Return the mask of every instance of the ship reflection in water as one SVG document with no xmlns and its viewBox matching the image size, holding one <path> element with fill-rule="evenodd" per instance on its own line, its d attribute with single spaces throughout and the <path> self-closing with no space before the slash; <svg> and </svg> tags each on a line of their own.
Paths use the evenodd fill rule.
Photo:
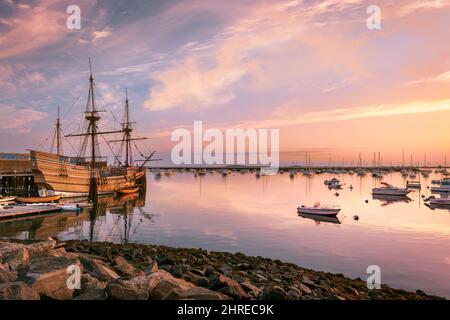
<svg viewBox="0 0 450 320">
<path fill-rule="evenodd" d="M 57 237 L 60 239 L 86 239 L 90 241 L 109 241 L 123 243 L 133 242 L 133 237 L 139 230 L 140 225 L 144 222 L 153 222 L 152 215 L 145 212 L 144 208 L 145 204 L 145 192 L 116 197 L 111 196 L 103 197 L 99 197 L 97 202 L 91 207 L 85 208 L 81 213 L 70 212 L 57 213 L 19 219 L 0 221 L 0 237 L 5 238 L 32 239 L 46 239 L 49 237 Z"/>
<path fill-rule="evenodd" d="M 380 180 L 367 175 L 363 177 L 346 174 L 330 174 L 296 175 L 282 174 L 258 177 L 253 173 L 233 172 L 225 176 L 220 172 L 195 175 L 191 172 L 147 172 L 147 191 L 136 197 L 116 198 L 100 198 L 98 205 L 83 211 L 80 215 L 64 213 L 12 221 L 0 221 L 0 237 L 10 238 L 45 239 L 50 236 L 63 240 L 80 239 L 99 241 L 150 243 L 175 247 L 191 247 L 217 251 L 242 252 L 249 255 L 269 257 L 295 263 L 307 268 L 339 273 L 355 278 L 367 279 L 367 266 L 377 265 L 381 268 L 382 281 L 395 287 L 411 290 L 421 289 L 429 293 L 450 297 L 450 212 L 448 208 L 438 208 L 432 209 L 425 205 L 424 198 L 431 195 L 431 180 L 440 178 L 434 174 L 421 179 L 422 189 L 415 189 L 405 197 L 396 198 L 372 196 L 372 188 L 380 186 Z M 342 209 L 334 220 L 326 222 L 321 217 L 299 216 L 296 209 L 301 205 L 312 205 L 317 201 L 324 205 L 337 206 Z M 398 172 L 384 175 L 384 181 L 402 188 L 407 182 Z M 328 189 L 323 180 L 338 177 L 343 187 L 337 191 Z"/>
</svg>

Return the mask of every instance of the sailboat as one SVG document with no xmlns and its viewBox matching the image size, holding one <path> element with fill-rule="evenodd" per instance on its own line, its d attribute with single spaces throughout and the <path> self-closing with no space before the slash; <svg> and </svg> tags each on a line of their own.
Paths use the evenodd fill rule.
<svg viewBox="0 0 450 320">
<path fill-rule="evenodd" d="M 117 130 L 102 132 L 98 129 L 98 124 L 101 119 L 100 113 L 103 111 L 98 109 L 95 101 L 94 84 L 91 62 L 89 61 L 90 70 L 88 99 L 86 103 L 84 132 L 80 133 L 67 135 L 66 137 L 81 137 L 81 146 L 76 157 L 63 156 L 60 152 L 60 141 L 61 135 L 59 117 L 57 123 L 57 153 L 30 150 L 30 155 L 35 183 L 37 187 L 39 196 L 43 197 L 57 195 L 64 197 L 71 197 L 88 196 L 92 199 L 98 195 L 115 193 L 117 191 L 135 187 L 139 181 L 145 177 L 145 163 L 149 162 L 155 151 L 143 160 L 143 164 L 135 167 L 132 162 L 131 149 L 131 141 L 146 138 L 131 138 L 132 129 L 129 116 L 128 97 L 127 93 L 125 108 L 125 117 L 121 130 Z M 123 138 L 115 141 L 125 143 L 126 151 L 126 158 L 123 164 L 115 154 L 117 165 L 108 166 L 107 157 L 101 157 L 98 141 L 98 136 L 121 133 Z M 85 157 L 86 152 L 90 145 L 90 157 Z"/>
</svg>

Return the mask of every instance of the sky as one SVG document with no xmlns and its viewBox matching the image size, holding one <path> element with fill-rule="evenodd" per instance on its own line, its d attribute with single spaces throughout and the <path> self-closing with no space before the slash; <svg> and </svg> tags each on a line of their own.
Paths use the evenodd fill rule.
<svg viewBox="0 0 450 320">
<path fill-rule="evenodd" d="M 0 0 L 0 150 L 21 152 L 28 148 L 50 148 L 57 108 L 61 106 L 64 134 L 76 132 L 85 107 L 88 85 L 88 58 L 92 59 L 98 105 L 105 111 L 104 128 L 115 128 L 119 125 L 127 87 L 133 117 L 138 135 L 150 137 L 141 148 L 167 154 L 175 144 L 169 137 L 176 128 L 192 129 L 194 121 L 201 120 L 205 128 L 229 129 L 274 128 L 280 130 L 280 151 L 292 161 L 303 161 L 306 150 L 316 162 L 356 162 L 360 151 L 366 164 L 372 161 L 374 152 L 381 152 L 384 163 L 400 163 L 404 149 L 408 161 L 423 162 L 426 154 L 428 163 L 443 163 L 446 155 L 450 158 L 450 0 L 385 1 L 335 0 L 316 1 L 286 0 L 207 1 L 195 0 L 75 1 L 81 10 L 81 29 L 70 30 L 66 25 L 67 9 L 74 1 L 36 0 Z M 381 30 L 369 30 L 367 7 L 374 4 L 380 6 Z M 77 146 L 65 141 L 64 150 L 69 152 Z"/>
</svg>

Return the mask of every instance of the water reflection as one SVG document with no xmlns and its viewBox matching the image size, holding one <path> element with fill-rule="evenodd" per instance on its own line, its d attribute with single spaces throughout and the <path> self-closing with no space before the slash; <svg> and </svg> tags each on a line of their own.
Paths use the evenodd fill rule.
<svg viewBox="0 0 450 320">
<path fill-rule="evenodd" d="M 410 193 L 408 198 L 397 199 L 372 197 L 371 188 L 380 186 L 381 180 L 368 175 L 364 177 L 344 174 L 316 174 L 308 176 L 298 173 L 292 179 L 289 173 L 259 177 L 254 173 L 241 174 L 235 171 L 223 177 L 221 172 L 196 176 L 191 172 L 176 172 L 172 175 L 149 173 L 147 189 L 137 196 L 127 196 L 119 199 L 111 198 L 100 198 L 96 206 L 85 210 L 80 214 L 64 213 L 13 221 L 0 221 L 0 237 L 36 239 L 45 239 L 50 236 L 62 239 L 87 239 L 91 241 L 133 242 L 157 244 L 178 247 L 197 247 L 217 251 L 241 252 L 251 255 L 260 255 L 296 263 L 308 268 L 342 273 L 348 276 L 365 279 L 367 266 L 374 264 L 381 266 L 383 281 L 394 286 L 411 290 L 422 289 L 429 292 L 450 297 L 450 215 L 448 209 L 432 208 L 423 205 L 422 196 L 429 196 L 431 190 L 427 188 L 436 177 L 433 173 L 429 179 L 421 179 L 423 188 Z M 301 204 L 310 205 L 319 200 L 322 205 L 338 206 L 342 209 L 337 217 L 338 221 L 325 221 L 321 218 L 299 216 L 296 208 Z M 406 180 L 398 173 L 384 174 L 383 180 L 397 187 L 404 187 Z M 334 177 L 338 177 L 343 185 L 338 197 L 323 182 Z"/>
<path fill-rule="evenodd" d="M 341 222 L 338 217 L 329 217 L 311 214 L 299 213 L 298 215 L 301 217 L 308 219 L 311 219 L 315 221 L 318 226 L 322 222 L 338 224 L 341 224 Z"/>
<path fill-rule="evenodd" d="M 375 195 L 375 194 L 371 196 L 373 199 L 378 200 L 382 202 L 381 206 L 384 206 L 398 202 L 405 202 L 407 203 L 413 200 L 407 196 L 386 195 Z"/>
<path fill-rule="evenodd" d="M 101 238 L 106 241 L 108 237 L 104 235 L 104 230 L 108 229 L 113 241 L 124 243 L 130 242 L 138 231 L 141 224 L 145 221 L 153 224 L 153 216 L 144 209 L 145 205 L 145 189 L 138 194 L 133 194 L 127 195 L 117 198 L 112 196 L 100 197 L 91 207 L 87 207 L 81 212 L 64 212 L 33 217 L 2 221 L 0 221 L 0 238 L 7 238 L 34 239 L 46 239 L 49 237 L 57 237 L 65 239 L 86 239 L 90 241 L 97 241 Z M 69 201 L 84 201 L 87 199 L 72 199 Z M 111 225 L 109 221 L 113 221 Z"/>
</svg>

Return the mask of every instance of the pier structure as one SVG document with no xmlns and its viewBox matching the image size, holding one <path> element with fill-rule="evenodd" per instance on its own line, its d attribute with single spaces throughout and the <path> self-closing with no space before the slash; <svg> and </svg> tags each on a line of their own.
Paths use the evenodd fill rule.
<svg viewBox="0 0 450 320">
<path fill-rule="evenodd" d="M 15 153 L 0 153 L 0 195 L 34 196 L 38 193 L 34 182 L 34 177 L 32 173 L 32 167 L 29 154 Z"/>
</svg>

